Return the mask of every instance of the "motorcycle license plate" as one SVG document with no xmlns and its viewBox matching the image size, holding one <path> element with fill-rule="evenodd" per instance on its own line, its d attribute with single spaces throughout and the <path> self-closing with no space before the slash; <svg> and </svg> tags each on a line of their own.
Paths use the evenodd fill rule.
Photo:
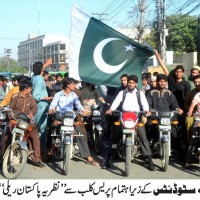
<svg viewBox="0 0 200 200">
<path fill-rule="evenodd" d="M 171 126 L 167 126 L 159 125 L 159 129 L 166 129 L 167 130 L 171 129 Z"/>
<path fill-rule="evenodd" d="M 1 125 L 7 125 L 7 122 L 1 122 L 0 126 Z"/>
<path fill-rule="evenodd" d="M 22 130 L 18 128 L 14 128 L 13 132 L 14 131 L 17 133 L 24 134 L 24 130 Z"/>
<path fill-rule="evenodd" d="M 130 129 L 123 129 L 123 133 L 125 134 L 130 133 L 128 134 L 132 133 L 130 134 L 134 133 L 134 130 Z"/>
<path fill-rule="evenodd" d="M 73 131 L 74 129 L 73 125 L 72 127 L 70 126 L 71 127 L 65 126 L 61 126 L 61 131 Z"/>
</svg>

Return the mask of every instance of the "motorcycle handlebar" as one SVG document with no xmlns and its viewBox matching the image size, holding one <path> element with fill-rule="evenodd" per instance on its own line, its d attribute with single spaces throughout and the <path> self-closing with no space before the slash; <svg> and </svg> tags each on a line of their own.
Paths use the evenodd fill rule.
<svg viewBox="0 0 200 200">
<path fill-rule="evenodd" d="M 4 107 L 0 109 L 6 112 L 9 112 L 10 110 L 11 116 L 14 120 L 18 120 L 14 117 L 13 110 L 8 107 Z"/>
<path fill-rule="evenodd" d="M 130 111 L 123 111 L 123 112 L 118 110 L 114 110 L 114 112 L 113 110 L 111 114 L 104 113 L 106 114 L 104 115 L 121 115 L 121 113 L 128 112 Z M 137 114 L 138 115 L 142 115 L 142 114 L 146 115 L 147 112 L 145 111 L 141 111 L 137 112 L 131 112 Z"/>
<path fill-rule="evenodd" d="M 165 112 L 165 111 L 158 111 L 154 109 L 153 109 L 148 110 L 152 113 L 158 113 Z M 176 110 L 172 110 L 174 111 L 167 111 L 166 112 L 177 113 L 178 115 L 178 111 Z"/>
<path fill-rule="evenodd" d="M 64 113 L 62 113 L 58 111 L 54 110 L 56 111 L 53 113 L 46 113 L 46 115 L 51 115 L 55 116 L 59 115 L 59 114 L 64 116 Z M 75 111 L 71 111 L 73 112 L 73 119 L 75 119 L 78 114 L 82 115 L 82 112 Z"/>
<path fill-rule="evenodd" d="M 194 112 L 193 117 L 197 117 L 200 118 L 200 113 L 195 113 Z"/>
</svg>

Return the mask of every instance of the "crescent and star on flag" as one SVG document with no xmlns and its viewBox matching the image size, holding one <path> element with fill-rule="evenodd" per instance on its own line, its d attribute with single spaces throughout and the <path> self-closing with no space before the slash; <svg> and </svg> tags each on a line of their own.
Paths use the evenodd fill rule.
<svg viewBox="0 0 200 200">
<path fill-rule="evenodd" d="M 122 69 L 125 64 L 126 63 L 128 59 L 121 63 L 121 64 L 113 66 L 106 63 L 102 57 L 102 52 L 105 45 L 112 41 L 116 40 L 120 40 L 122 39 L 114 38 L 107 38 L 98 43 L 94 50 L 93 57 L 95 63 L 98 68 L 105 73 L 112 74 L 117 72 L 121 69 Z M 125 47 L 125 51 L 133 51 L 135 50 L 133 49 L 137 47 L 134 47 L 130 44 L 127 46 L 123 46 Z"/>
</svg>

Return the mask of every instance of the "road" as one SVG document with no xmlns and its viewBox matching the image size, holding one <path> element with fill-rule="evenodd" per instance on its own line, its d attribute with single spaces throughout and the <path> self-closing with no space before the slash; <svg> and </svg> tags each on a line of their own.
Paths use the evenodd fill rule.
<svg viewBox="0 0 200 200">
<path fill-rule="evenodd" d="M 105 157 L 105 153 L 100 156 L 96 156 L 92 150 L 92 154 L 96 160 L 100 163 L 101 167 L 95 167 L 87 164 L 82 160 L 78 156 L 73 158 L 70 163 L 70 169 L 68 175 L 64 176 L 62 173 L 62 160 L 58 160 L 53 158 L 46 163 L 46 168 L 41 169 L 32 165 L 30 161 L 27 163 L 23 172 L 17 179 L 126 179 L 185 179 L 200 179 L 200 166 L 196 163 L 191 170 L 187 170 L 179 163 L 171 159 L 169 164 L 168 171 L 164 172 L 161 170 L 160 159 L 153 159 L 156 166 L 156 171 L 148 171 L 147 164 L 144 159 L 138 158 L 132 165 L 130 176 L 126 177 L 123 175 L 124 171 L 124 162 L 121 160 L 116 160 L 109 170 L 102 169 L 103 158 Z M 5 179 L 2 174 L 2 169 L 0 172 L 0 179 Z"/>
</svg>

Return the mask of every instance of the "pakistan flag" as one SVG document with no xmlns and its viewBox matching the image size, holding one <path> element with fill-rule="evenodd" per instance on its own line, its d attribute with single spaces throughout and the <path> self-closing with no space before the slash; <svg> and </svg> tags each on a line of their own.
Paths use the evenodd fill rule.
<svg viewBox="0 0 200 200">
<path fill-rule="evenodd" d="M 90 82 L 91 83 L 117 87 L 120 85 L 120 77 L 122 74 L 126 74 L 130 75 L 133 74 L 138 76 L 139 80 L 141 80 L 142 70 L 145 63 L 148 58 L 154 54 L 153 50 L 149 48 L 134 41 L 113 29 L 95 18 L 91 17 L 84 13 L 77 7 L 73 7 L 72 18 L 71 38 L 70 43 L 70 52 L 69 73 L 69 77 L 86 82 Z"/>
</svg>

